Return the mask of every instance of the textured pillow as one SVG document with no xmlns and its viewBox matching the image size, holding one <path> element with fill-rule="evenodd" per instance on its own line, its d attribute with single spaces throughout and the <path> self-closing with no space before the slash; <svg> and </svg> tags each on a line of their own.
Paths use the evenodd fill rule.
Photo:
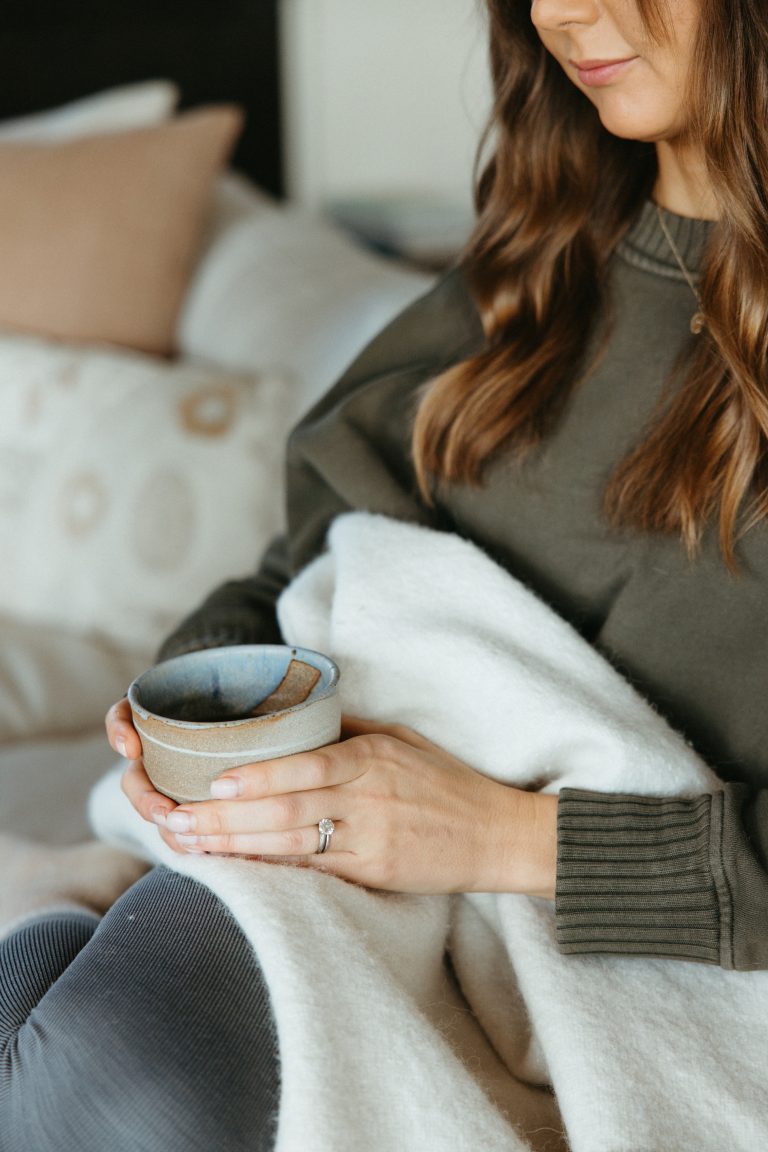
<svg viewBox="0 0 768 1152">
<path fill-rule="evenodd" d="M 171 116 L 178 102 L 179 90 L 171 81 L 159 80 L 123 86 L 107 90 L 52 109 L 15 119 L 0 122 L 0 140 L 48 141 L 70 139 L 82 135 L 131 129 L 161 123 Z"/>
<path fill-rule="evenodd" d="M 232 190 L 219 180 L 216 221 L 192 279 L 181 314 L 178 341 L 180 349 L 235 370 L 275 369 L 292 377 L 306 407 L 333 382 L 357 352 L 389 320 L 429 287 L 434 277 L 404 267 L 366 251 L 335 226 L 294 207 L 277 207 L 254 189 L 249 209 L 242 181 L 234 208 Z"/>
<path fill-rule="evenodd" d="M 0 142 L 0 250 L 3 254 L 3 273 L 0 279 L 0 326 L 71 340 L 114 343 L 161 354 L 173 351 L 176 318 L 206 225 L 215 177 L 230 153 L 243 118 L 233 106 L 194 111 L 159 126 L 84 137 L 55 144 Z"/>
<path fill-rule="evenodd" d="M 282 522 L 282 464 L 284 441 L 296 414 L 294 397 L 281 378 L 239 376 L 186 362 L 169 363 L 132 353 L 61 346 L 21 337 L 0 339 L 0 557 L 0 613 L 79 632 L 94 632 L 134 649 L 154 650 L 169 629 L 220 581 L 253 571 L 264 548 Z"/>
</svg>

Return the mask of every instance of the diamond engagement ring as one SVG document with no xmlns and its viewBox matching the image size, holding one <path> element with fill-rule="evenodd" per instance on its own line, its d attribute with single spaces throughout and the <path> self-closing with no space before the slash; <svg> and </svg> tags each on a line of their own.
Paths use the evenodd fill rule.
<svg viewBox="0 0 768 1152">
<path fill-rule="evenodd" d="M 327 851 L 333 834 L 335 829 L 334 821 L 329 818 L 322 818 L 318 824 L 318 828 L 320 836 L 319 845 L 315 854 L 321 854 Z"/>
</svg>

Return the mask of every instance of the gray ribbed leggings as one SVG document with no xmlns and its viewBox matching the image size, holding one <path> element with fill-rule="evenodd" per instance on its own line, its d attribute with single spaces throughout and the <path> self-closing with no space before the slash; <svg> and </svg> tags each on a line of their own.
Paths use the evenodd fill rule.
<svg viewBox="0 0 768 1152">
<path fill-rule="evenodd" d="M 49 914 L 27 923 L 0 944 L 0 1152 L 245 1152 L 264 1152 L 273 1147 L 279 1084 L 276 1037 L 268 996 L 253 952 L 227 909 L 206 887 L 160 867 L 135 884 L 101 920 L 86 913 Z"/>
</svg>

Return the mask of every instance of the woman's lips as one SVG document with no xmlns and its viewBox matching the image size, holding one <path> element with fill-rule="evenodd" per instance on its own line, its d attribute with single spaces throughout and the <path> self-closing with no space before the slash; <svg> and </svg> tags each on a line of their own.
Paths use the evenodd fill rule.
<svg viewBox="0 0 768 1152">
<path fill-rule="evenodd" d="M 580 81 L 587 86 L 600 86 L 608 84 L 623 73 L 638 57 L 635 56 L 617 60 L 593 60 L 569 61 L 577 71 Z"/>
</svg>

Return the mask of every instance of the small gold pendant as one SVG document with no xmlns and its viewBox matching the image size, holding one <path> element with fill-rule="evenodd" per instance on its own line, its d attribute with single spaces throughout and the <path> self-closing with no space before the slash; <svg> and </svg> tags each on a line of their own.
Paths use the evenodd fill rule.
<svg viewBox="0 0 768 1152">
<path fill-rule="evenodd" d="M 706 328 L 706 320 L 704 315 L 701 311 L 697 311 L 692 318 L 690 324 L 690 330 L 693 335 L 698 335 Z"/>
</svg>

